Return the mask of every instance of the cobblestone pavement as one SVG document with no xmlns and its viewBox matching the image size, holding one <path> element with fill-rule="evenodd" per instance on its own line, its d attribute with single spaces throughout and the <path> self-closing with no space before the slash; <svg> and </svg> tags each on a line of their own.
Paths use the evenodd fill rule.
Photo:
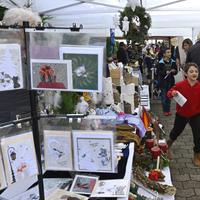
<svg viewBox="0 0 200 200">
<path fill-rule="evenodd" d="M 195 167 L 193 164 L 193 138 L 191 129 L 188 124 L 183 132 L 173 144 L 171 148 L 173 161 L 170 166 L 171 177 L 172 183 L 177 189 L 175 196 L 175 200 L 200 200 L 200 167 Z M 165 116 L 163 114 L 161 100 L 154 100 L 150 107 L 150 111 L 154 113 L 158 116 L 158 120 L 160 124 L 164 125 L 164 129 L 167 135 L 167 140 L 174 123 L 176 109 L 175 108 L 175 102 L 172 98 L 171 110 L 173 115 Z M 175 76 L 176 82 L 183 80 L 182 77 L 182 71 L 178 71 L 180 72 Z"/>
</svg>

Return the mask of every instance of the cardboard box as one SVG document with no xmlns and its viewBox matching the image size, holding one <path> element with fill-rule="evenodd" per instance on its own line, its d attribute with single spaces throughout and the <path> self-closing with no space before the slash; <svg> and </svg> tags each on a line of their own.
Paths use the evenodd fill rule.
<svg viewBox="0 0 200 200">
<path fill-rule="evenodd" d="M 136 84 L 134 85 L 137 86 L 139 85 L 139 78 L 137 77 L 132 77 L 132 83 Z"/>
<path fill-rule="evenodd" d="M 112 84 L 113 82 L 116 86 L 120 86 L 120 78 L 112 78 Z"/>
<path fill-rule="evenodd" d="M 110 69 L 110 77 L 115 78 L 121 78 L 123 75 L 123 69 Z"/>
</svg>

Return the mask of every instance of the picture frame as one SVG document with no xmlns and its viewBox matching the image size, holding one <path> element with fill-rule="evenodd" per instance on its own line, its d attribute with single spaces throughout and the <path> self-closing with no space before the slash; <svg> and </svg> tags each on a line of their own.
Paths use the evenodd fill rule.
<svg viewBox="0 0 200 200">
<path fill-rule="evenodd" d="M 21 46 L 18 44 L 0 44 L 0 55 L 1 53 L 0 60 L 0 91 L 13 90 L 20 89 L 24 88 L 24 82 L 22 65 L 21 52 Z"/>
<path fill-rule="evenodd" d="M 129 189 L 128 186 L 129 180 L 127 179 L 114 179 L 110 180 L 98 180 L 95 185 L 95 186 L 91 195 L 91 197 L 119 197 L 123 198 L 127 196 L 128 190 Z"/>
<path fill-rule="evenodd" d="M 63 60 L 43 59 L 31 59 L 30 67 L 31 69 L 31 89 L 36 90 L 53 90 L 70 91 L 72 87 L 72 83 L 71 74 L 72 74 L 71 69 L 71 60 Z"/>
<path fill-rule="evenodd" d="M 90 175 L 86 176 L 87 175 L 81 175 L 77 174 L 74 179 L 70 189 L 70 192 L 82 194 L 85 194 L 90 195 L 92 192 L 94 188 L 96 182 L 99 178 L 98 176 L 94 176 Z"/>
<path fill-rule="evenodd" d="M 113 153 L 114 149 L 114 135 L 113 131 L 100 131 L 80 130 L 73 130 L 72 133 L 73 138 L 74 160 L 74 170 L 79 171 L 96 172 L 113 173 L 115 172 L 114 161 L 114 157 Z"/>
<path fill-rule="evenodd" d="M 53 200 L 51 199 L 56 200 L 60 200 L 60 199 L 64 200 L 68 200 L 66 199 L 70 197 L 75 197 L 81 200 L 86 200 L 89 198 L 82 195 L 76 194 L 65 190 L 59 189 L 58 189 L 56 190 L 51 194 L 44 199 L 47 200 Z"/>
<path fill-rule="evenodd" d="M 3 188 L 7 187 L 6 177 L 5 174 L 5 170 L 3 165 L 3 161 L 2 156 L 0 151 L 0 190 L 5 189 Z"/>
<path fill-rule="evenodd" d="M 45 165 L 45 169 L 48 170 L 54 170 L 69 171 L 73 170 L 72 152 L 71 143 L 71 131 L 51 130 L 44 130 L 44 149 Z"/>
<path fill-rule="evenodd" d="M 1 145 L 3 158 L 8 186 L 9 186 L 18 182 L 25 180 L 38 174 L 38 169 L 36 156 L 35 149 L 32 132 L 28 132 L 21 134 L 1 139 Z"/>
<path fill-rule="evenodd" d="M 72 45 L 66 46 L 68 45 L 64 46 L 60 46 L 60 59 L 65 60 L 72 60 L 72 87 L 73 91 L 82 92 L 102 92 L 102 88 L 103 66 L 103 47 L 101 46 L 90 46 Z"/>
</svg>

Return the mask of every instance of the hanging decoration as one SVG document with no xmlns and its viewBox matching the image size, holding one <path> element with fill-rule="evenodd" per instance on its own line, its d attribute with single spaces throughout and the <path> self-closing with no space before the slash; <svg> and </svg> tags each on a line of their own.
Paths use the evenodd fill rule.
<svg viewBox="0 0 200 200">
<path fill-rule="evenodd" d="M 131 7 L 133 11 L 135 10 L 136 6 L 140 6 L 140 2 L 139 1 L 141 0 L 127 0 L 128 2 L 127 1 L 126 7 Z"/>
<path fill-rule="evenodd" d="M 119 23 L 119 18 L 117 14 L 115 14 L 115 16 L 113 18 L 113 24 L 115 25 L 115 29 L 118 27 Z"/>
<path fill-rule="evenodd" d="M 146 11 L 144 7 L 136 6 L 134 12 L 133 9 L 130 7 L 126 7 L 125 6 L 124 11 L 119 11 L 120 13 L 120 22 L 119 26 L 120 30 L 124 32 L 124 39 L 125 37 L 128 41 L 132 41 L 132 45 L 134 45 L 136 43 L 143 43 L 145 39 L 148 39 L 148 31 L 151 26 L 151 18 L 149 14 Z M 127 33 L 124 29 L 124 17 L 128 17 L 128 21 L 130 22 L 128 31 Z"/>
<path fill-rule="evenodd" d="M 129 23 L 128 18 L 126 15 L 124 18 L 124 21 L 122 21 L 123 25 L 123 30 L 125 34 L 126 36 L 127 34 L 127 33 L 129 30 L 129 25 L 130 21 Z"/>
</svg>

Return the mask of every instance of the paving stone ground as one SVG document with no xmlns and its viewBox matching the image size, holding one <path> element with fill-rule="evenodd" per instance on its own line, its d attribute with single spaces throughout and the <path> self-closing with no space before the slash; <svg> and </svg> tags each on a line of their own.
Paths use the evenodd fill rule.
<svg viewBox="0 0 200 200">
<path fill-rule="evenodd" d="M 175 200 L 200 200 L 200 167 L 195 167 L 193 164 L 193 138 L 191 128 L 188 124 L 183 132 L 173 144 L 171 148 L 172 153 L 173 157 L 173 161 L 170 166 L 171 177 L 172 183 L 177 189 L 175 196 Z M 172 98 L 171 110 L 173 115 L 167 116 L 163 116 L 162 105 L 161 100 L 154 100 L 150 107 L 150 111 L 154 113 L 158 116 L 158 120 L 160 124 L 164 125 L 164 129 L 167 135 L 167 139 L 169 137 L 169 133 L 173 126 L 176 111 L 175 107 L 176 103 Z M 182 71 L 179 72 L 175 77 L 176 82 L 183 80 L 182 77 Z M 145 82 L 144 78 L 143 79 Z"/>
</svg>

